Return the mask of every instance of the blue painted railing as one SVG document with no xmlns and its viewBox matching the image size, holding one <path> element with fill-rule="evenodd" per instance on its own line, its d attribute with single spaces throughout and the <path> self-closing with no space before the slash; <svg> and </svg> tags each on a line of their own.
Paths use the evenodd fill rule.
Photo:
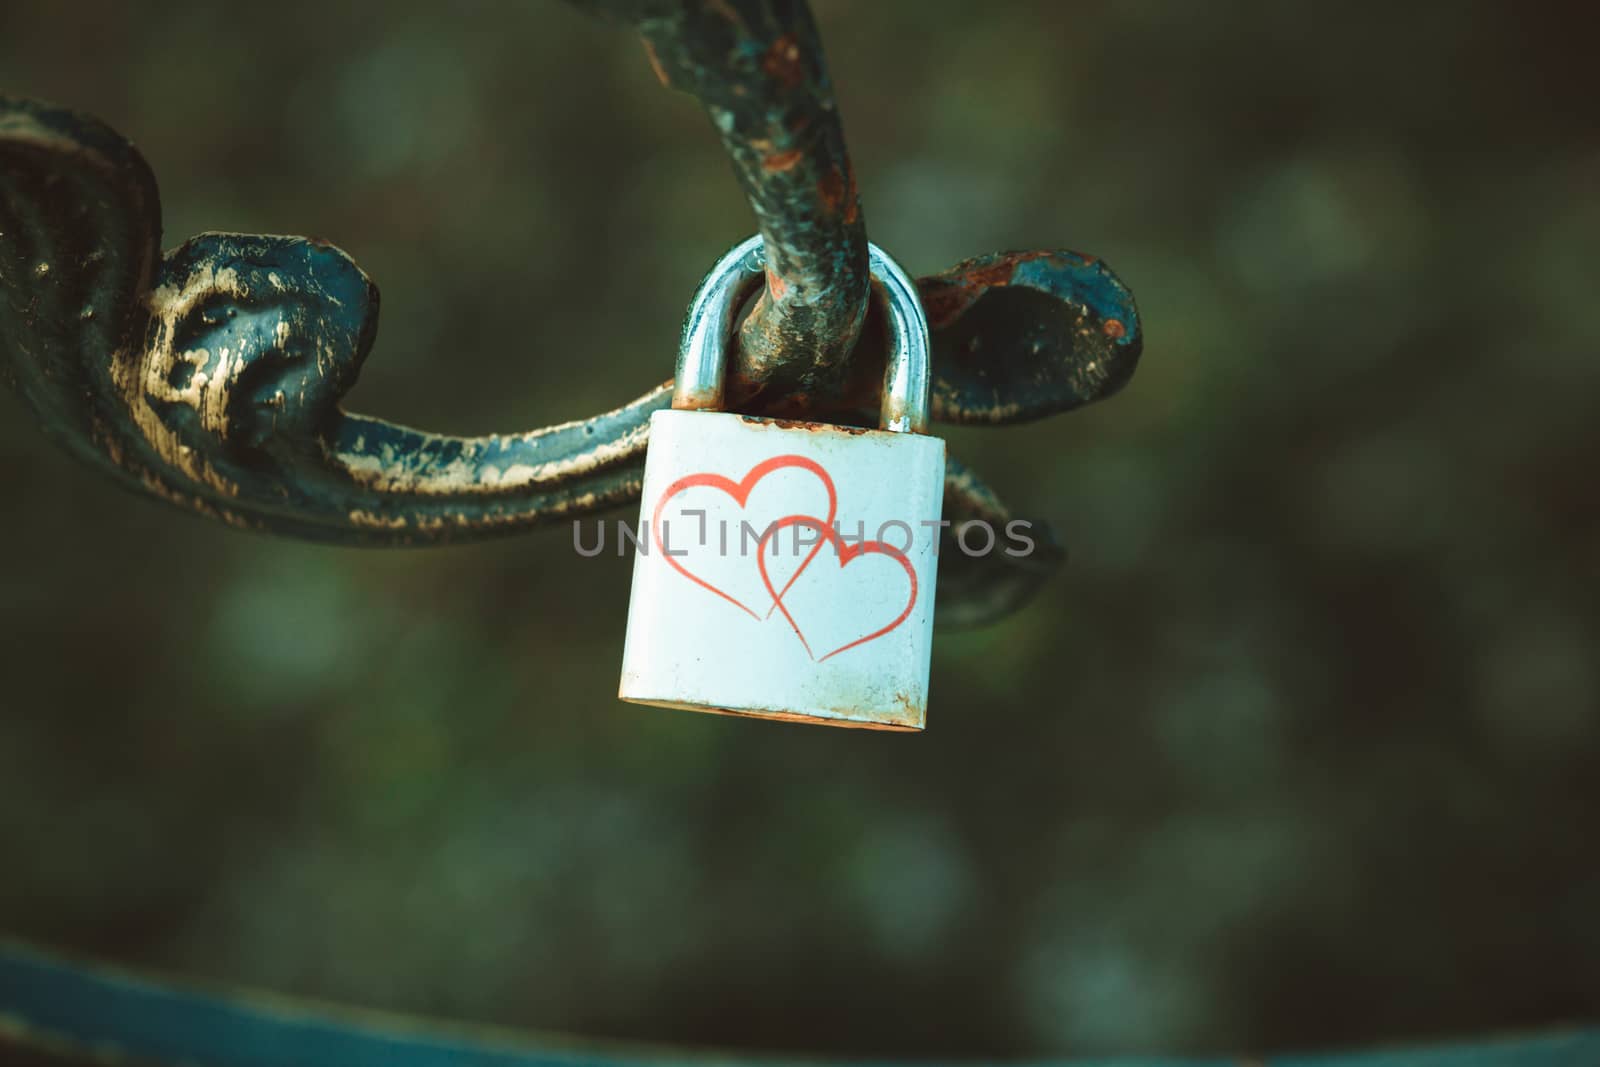
<svg viewBox="0 0 1600 1067">
<path fill-rule="evenodd" d="M 634 1067 L 677 1065 L 728 1067 L 739 1062 L 788 1067 L 812 1061 L 790 1058 L 680 1051 L 424 1021 L 384 1013 L 337 1008 L 260 993 L 206 991 L 97 964 L 85 964 L 19 944 L 0 942 L 0 1060 L 8 1043 L 82 1055 L 86 1060 L 219 1067 Z M 1237 1067 L 1600 1067 L 1600 1027 L 1435 1046 L 1233 1059 L 1134 1059 L 1034 1061 L 1022 1067 Z"/>
</svg>

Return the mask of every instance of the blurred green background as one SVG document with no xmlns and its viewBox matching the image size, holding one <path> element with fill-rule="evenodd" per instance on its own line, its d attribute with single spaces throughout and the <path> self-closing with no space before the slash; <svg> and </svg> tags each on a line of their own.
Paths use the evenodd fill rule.
<svg viewBox="0 0 1600 1067">
<path fill-rule="evenodd" d="M 873 237 L 919 275 L 997 248 L 1065 247 L 1104 256 L 1137 292 L 1148 331 L 1144 364 L 1126 392 L 1096 408 L 1021 429 L 951 431 L 950 441 L 1018 510 L 1051 518 L 1073 558 L 1028 608 L 999 626 L 939 636 L 927 734 L 876 736 L 638 708 L 614 701 L 630 562 L 576 559 L 567 526 L 485 547 L 359 552 L 245 535 L 122 493 L 48 444 L 13 397 L 0 397 L 0 701 L 0 931 L 126 963 L 364 1005 L 591 1035 L 803 1052 L 926 1055 L 1265 1050 L 1477 1033 L 1600 1016 L 1600 490 L 1600 150 L 1590 25 L 1503 2 L 816 2 Z M 162 182 L 169 246 L 202 229 L 322 235 L 349 251 L 384 289 L 382 333 L 351 407 L 451 432 L 521 429 L 614 406 L 670 374 L 679 316 L 702 271 L 753 225 L 706 119 L 689 99 L 660 89 L 634 37 L 547 0 L 130 4 L 9 0 L 0 9 L 0 89 L 93 111 L 139 143 Z"/>
</svg>

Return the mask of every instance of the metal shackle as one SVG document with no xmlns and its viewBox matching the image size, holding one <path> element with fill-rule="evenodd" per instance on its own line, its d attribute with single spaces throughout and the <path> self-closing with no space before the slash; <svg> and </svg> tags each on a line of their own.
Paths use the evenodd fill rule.
<svg viewBox="0 0 1600 1067">
<path fill-rule="evenodd" d="M 765 274 L 763 239 L 757 234 L 734 247 L 715 264 L 692 299 L 683 328 L 672 407 L 681 410 L 720 410 L 723 406 L 727 343 L 742 296 L 749 283 Z M 928 324 L 913 281 L 893 259 L 869 241 L 869 262 L 872 278 L 882 286 L 887 303 L 890 336 L 880 412 L 880 429 L 893 432 L 925 434 L 928 420 L 930 369 L 930 346 Z"/>
</svg>

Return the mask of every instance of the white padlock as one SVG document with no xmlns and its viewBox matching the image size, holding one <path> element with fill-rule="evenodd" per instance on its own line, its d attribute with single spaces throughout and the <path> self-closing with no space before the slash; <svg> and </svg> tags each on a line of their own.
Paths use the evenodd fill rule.
<svg viewBox="0 0 1600 1067">
<path fill-rule="evenodd" d="M 652 415 L 620 690 L 622 700 L 686 709 L 843 726 L 915 731 L 925 726 L 945 458 L 944 441 L 925 434 L 930 371 L 927 323 L 913 282 L 882 250 L 870 245 L 871 272 L 885 299 L 891 336 L 879 429 L 750 417 L 721 411 L 726 348 L 740 298 L 763 273 L 762 243 L 754 236 L 723 256 L 702 284 L 686 318 L 672 409 Z"/>
</svg>

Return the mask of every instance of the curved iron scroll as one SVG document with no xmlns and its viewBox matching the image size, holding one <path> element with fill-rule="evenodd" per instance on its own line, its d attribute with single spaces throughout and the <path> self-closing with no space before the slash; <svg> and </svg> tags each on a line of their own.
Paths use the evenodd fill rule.
<svg viewBox="0 0 1600 1067">
<path fill-rule="evenodd" d="M 379 290 L 351 259 L 331 244 L 295 237 L 203 233 L 162 256 L 159 194 L 151 168 L 124 138 L 92 118 L 30 101 L 0 98 L 0 372 L 65 447 L 139 490 L 236 526 L 351 544 L 432 544 L 491 536 L 636 500 L 650 412 L 669 404 L 670 382 L 594 418 L 521 433 L 468 437 L 431 434 L 340 409 L 377 335 Z M 1005 423 L 1062 412 L 1111 394 L 1130 379 L 1142 345 L 1133 296 L 1101 262 L 1069 251 L 988 255 L 919 281 L 934 343 L 933 417 L 948 422 Z M 853 186 L 833 228 L 807 219 L 798 178 L 848 162 L 819 132 L 786 170 L 734 156 L 768 240 L 781 253 L 740 338 L 733 395 L 742 411 L 849 419 L 857 408 L 872 407 L 882 339 L 869 327 L 853 350 L 831 355 L 817 337 L 851 337 L 854 301 L 846 296 L 859 223 Z M 945 625 L 990 619 L 1020 604 L 1062 557 L 1045 529 L 1035 528 L 1040 549 L 1029 559 L 944 553 L 939 615 Z M 945 517 L 1005 523 L 1011 516 L 970 470 L 951 463 Z M 818 58 L 799 76 L 759 61 L 750 75 L 793 85 L 783 123 L 831 108 Z M 689 88 L 708 102 L 746 74 L 707 75 L 711 53 L 686 48 L 664 65 L 700 73 Z M 767 21 L 761 33 L 794 42 L 794 18 L 812 35 L 803 4 L 783 4 L 788 21 Z M 707 103 L 731 148 L 765 140 Z M 634 13 L 650 41 L 698 38 Z M 835 202 L 829 179 L 810 185 L 820 211 Z"/>
</svg>

